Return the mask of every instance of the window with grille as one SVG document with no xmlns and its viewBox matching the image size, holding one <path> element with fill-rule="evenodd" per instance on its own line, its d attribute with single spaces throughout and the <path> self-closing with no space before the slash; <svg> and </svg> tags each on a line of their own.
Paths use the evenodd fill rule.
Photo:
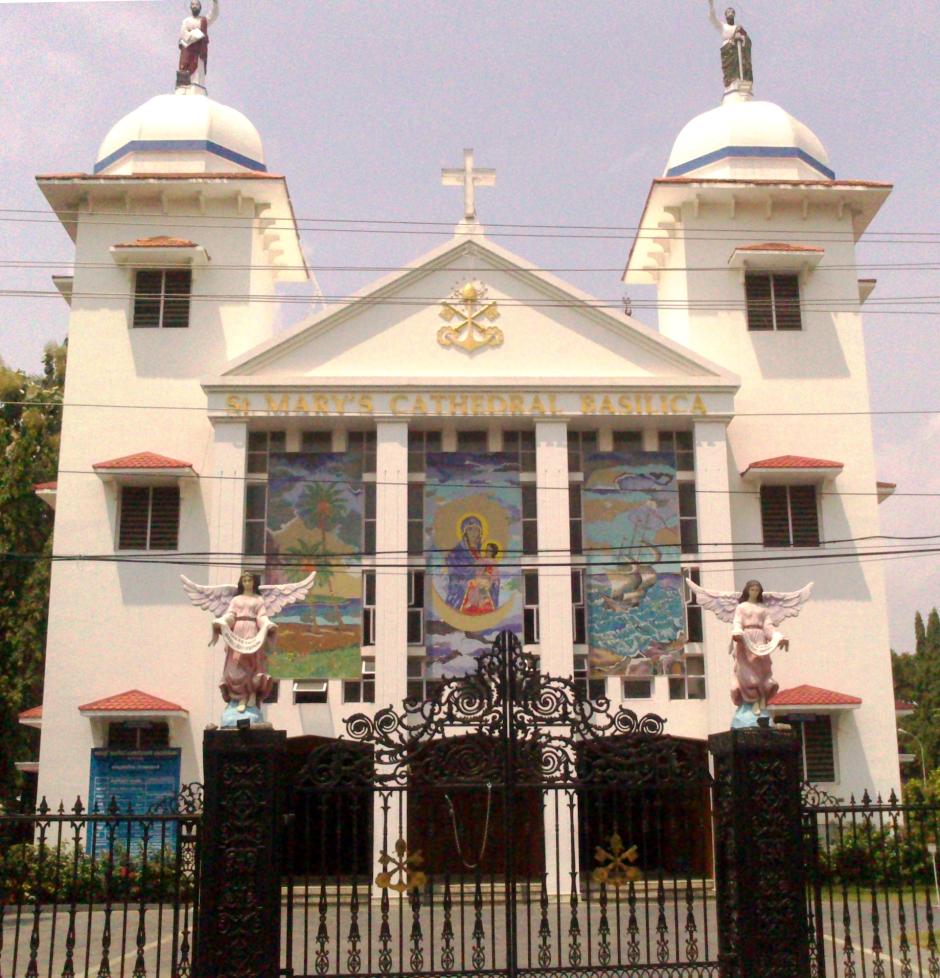
<svg viewBox="0 0 940 978">
<path fill-rule="evenodd" d="M 613 433 L 612 444 L 614 452 L 626 453 L 642 451 L 643 447 L 643 437 L 641 431 L 631 430 L 633 431 L 616 431 Z"/>
<path fill-rule="evenodd" d="M 587 643 L 587 623 L 585 589 L 585 571 L 581 569 L 576 569 L 571 572 L 572 607 L 573 641 L 574 645 L 583 645 Z"/>
<path fill-rule="evenodd" d="M 368 657 L 363 657 L 361 661 L 361 678 L 357 680 L 344 680 L 343 685 L 343 703 L 375 703 L 375 659 Z"/>
<path fill-rule="evenodd" d="M 111 722 L 108 725 L 107 748 L 113 750 L 154 750 L 168 748 L 170 744 L 169 727 L 166 722 L 143 721 L 129 721 Z"/>
<path fill-rule="evenodd" d="M 410 474 L 423 474 L 426 470 L 426 458 L 428 453 L 438 453 L 442 451 L 442 433 L 438 431 L 408 431 L 408 469 Z"/>
<path fill-rule="evenodd" d="M 706 699 L 704 656 L 697 654 L 685 654 L 671 663 L 668 668 L 669 695 L 671 700 L 698 699 Z"/>
<path fill-rule="evenodd" d="M 436 690 L 441 686 L 442 679 L 430 676 L 431 663 L 426 657 L 409 656 L 407 663 L 407 703 L 418 703 L 431 698 Z"/>
<path fill-rule="evenodd" d="M 539 625 L 539 590 L 538 571 L 534 569 L 524 569 L 523 573 L 524 595 L 523 642 L 527 645 L 538 644 L 540 640 Z"/>
<path fill-rule="evenodd" d="M 376 482 L 364 482 L 363 527 L 363 554 L 368 555 L 374 555 L 376 551 Z"/>
<path fill-rule="evenodd" d="M 363 466 L 363 473 L 367 475 L 374 474 L 376 470 L 376 459 L 377 443 L 375 431 L 350 431 L 348 435 L 348 451 L 360 454 Z"/>
<path fill-rule="evenodd" d="M 536 449 L 535 432 L 531 430 L 511 430 L 503 432 L 503 451 L 514 456 L 518 461 L 520 472 L 527 473 L 534 473 L 536 469 Z"/>
<path fill-rule="evenodd" d="M 268 470 L 268 455 L 273 453 L 286 451 L 286 431 L 249 431 L 247 442 L 247 472 L 251 474 L 264 475 Z"/>
<path fill-rule="evenodd" d="M 528 555 L 538 554 L 537 510 L 537 493 L 536 486 L 531 483 L 523 483 L 521 487 L 522 503 L 522 534 L 523 554 Z"/>
<path fill-rule="evenodd" d="M 660 431 L 658 439 L 658 451 L 675 453 L 676 459 L 676 467 L 679 472 L 694 472 L 694 440 L 692 431 Z"/>
<path fill-rule="evenodd" d="M 587 456 L 598 451 L 598 435 L 596 431 L 574 431 L 569 429 L 567 434 L 568 444 L 568 462 L 569 474 L 583 473 Z"/>
<path fill-rule="evenodd" d="M 647 699 L 652 698 L 653 692 L 653 680 L 650 676 L 649 678 L 624 678 L 622 681 L 622 699 Z"/>
<path fill-rule="evenodd" d="M 829 715 L 816 715 L 811 721 L 798 723 L 802 744 L 805 780 L 816 783 L 823 782 L 836 782 L 835 750 L 832 720 Z"/>
<path fill-rule="evenodd" d="M 574 673 L 573 678 L 576 691 L 586 700 L 594 701 L 606 697 L 606 683 L 604 679 L 597 680 L 589 678 L 588 656 L 584 655 L 574 655 Z"/>
<path fill-rule="evenodd" d="M 583 524 L 582 501 L 582 483 L 578 481 L 569 484 L 569 543 L 571 554 L 578 555 L 583 553 Z"/>
<path fill-rule="evenodd" d="M 296 680 L 293 684 L 293 701 L 295 705 L 312 704 L 324 704 L 328 702 L 328 680 Z"/>
<path fill-rule="evenodd" d="M 680 545 L 682 553 L 695 553 L 698 549 L 696 490 L 694 481 L 679 481 L 678 485 L 679 499 L 679 515 Z"/>
<path fill-rule="evenodd" d="M 121 488 L 118 546 L 120 550 L 177 550 L 180 516 L 180 492 L 178 487 L 142 487 L 126 486 Z"/>
<path fill-rule="evenodd" d="M 301 432 L 301 453 L 310 454 L 331 453 L 333 449 L 332 444 L 332 432 L 328 430 L 309 430 Z"/>
<path fill-rule="evenodd" d="M 192 271 L 188 269 L 156 270 L 142 269 L 135 273 L 133 328 L 185 328 L 189 326 Z"/>
<path fill-rule="evenodd" d="M 473 453 L 486 453 L 488 450 L 488 434 L 486 430 L 471 430 L 467 431 L 458 431 L 456 439 L 456 448 L 458 452 Z"/>
<path fill-rule="evenodd" d="M 407 640 L 407 644 L 420 646 L 424 644 L 424 613 L 425 591 L 425 572 L 421 570 L 413 570 L 408 572 Z"/>
<path fill-rule="evenodd" d="M 376 576 L 374 571 L 364 571 L 362 577 L 363 596 L 362 623 L 362 647 L 375 646 L 375 617 L 376 595 Z"/>
<path fill-rule="evenodd" d="M 761 273 L 748 273 L 745 277 L 746 304 L 748 327 L 749 331 L 794 331 L 802 329 L 799 280 L 798 276 L 793 274 Z"/>
<path fill-rule="evenodd" d="M 763 543 L 765 547 L 817 547 L 820 543 L 820 538 L 816 487 L 812 485 L 772 486 L 761 486 L 760 497 Z"/>
<path fill-rule="evenodd" d="M 688 643 L 703 643 L 703 609 L 697 602 L 695 595 L 686 583 L 690 580 L 697 585 L 701 584 L 699 567 L 683 568 L 683 587 L 686 617 L 686 634 Z"/>
<path fill-rule="evenodd" d="M 423 482 L 411 482 L 408 487 L 408 524 L 407 528 L 408 540 L 408 556 L 422 556 L 424 552 L 424 496 L 425 486 Z"/>
</svg>

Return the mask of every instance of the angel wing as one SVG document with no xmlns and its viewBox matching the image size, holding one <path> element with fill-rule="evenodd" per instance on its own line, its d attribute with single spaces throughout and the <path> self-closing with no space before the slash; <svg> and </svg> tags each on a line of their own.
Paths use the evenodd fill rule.
<svg viewBox="0 0 940 978">
<path fill-rule="evenodd" d="M 712 591 L 704 588 L 690 580 L 686 580 L 688 586 L 694 595 L 698 605 L 705 609 L 714 613 L 719 620 L 729 623 L 733 622 L 736 609 L 739 603 L 739 592 L 733 591 Z"/>
<path fill-rule="evenodd" d="M 208 611 L 216 618 L 224 615 L 237 591 L 237 587 L 233 585 L 210 586 L 197 584 L 191 581 L 186 576 L 181 575 L 182 584 L 192 604 L 197 607 Z"/>
<path fill-rule="evenodd" d="M 764 591 L 763 596 L 763 603 L 768 609 L 770 619 L 774 626 L 779 625 L 785 618 L 798 616 L 802 606 L 810 597 L 814 582 L 810 582 L 799 590 L 790 592 L 772 592 Z"/>
<path fill-rule="evenodd" d="M 271 618 L 287 606 L 303 600 L 313 585 L 317 572 L 315 571 L 300 582 L 277 585 L 262 585 L 259 589 L 260 595 L 264 601 L 267 614 Z"/>
</svg>

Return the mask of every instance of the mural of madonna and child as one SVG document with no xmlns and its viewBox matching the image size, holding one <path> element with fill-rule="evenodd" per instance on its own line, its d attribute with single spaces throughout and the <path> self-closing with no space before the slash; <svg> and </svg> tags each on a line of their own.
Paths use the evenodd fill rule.
<svg viewBox="0 0 940 978">
<path fill-rule="evenodd" d="M 517 458 L 503 453 L 436 453 L 428 456 L 425 489 L 425 542 L 428 567 L 425 618 L 425 628 L 430 677 L 473 674 L 478 657 L 489 649 L 499 632 L 506 630 L 521 636 L 523 611 L 522 577 L 519 565 L 522 545 L 521 490 Z"/>
</svg>

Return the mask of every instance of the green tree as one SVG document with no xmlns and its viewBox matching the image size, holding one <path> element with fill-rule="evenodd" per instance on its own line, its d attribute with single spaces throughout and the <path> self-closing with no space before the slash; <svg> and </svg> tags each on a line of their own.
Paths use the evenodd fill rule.
<svg viewBox="0 0 940 978">
<path fill-rule="evenodd" d="M 65 367 L 65 348 L 53 344 L 46 348 L 43 375 L 34 377 L 11 369 L 0 361 L 0 576 L 0 799 L 8 804 L 18 794 L 19 782 L 14 761 L 28 757 L 33 733 L 18 723 L 18 713 L 41 702 L 47 616 L 53 512 L 35 495 L 34 484 L 55 479 L 57 468 L 62 395 Z"/>
</svg>

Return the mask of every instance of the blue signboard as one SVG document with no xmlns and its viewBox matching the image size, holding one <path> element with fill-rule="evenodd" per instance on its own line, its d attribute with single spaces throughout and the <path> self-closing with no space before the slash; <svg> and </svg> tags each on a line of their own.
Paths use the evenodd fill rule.
<svg viewBox="0 0 940 978">
<path fill-rule="evenodd" d="M 89 804 L 91 810 L 103 814 L 107 813 L 113 798 L 121 815 L 131 812 L 138 816 L 146 814 L 154 804 L 177 794 L 180 786 L 180 748 L 158 749 L 160 750 L 133 751 L 93 749 L 91 753 Z M 144 822 L 137 820 L 120 823 L 115 833 L 115 844 L 132 850 L 141 847 L 144 831 Z M 148 849 L 175 845 L 175 823 L 150 823 Z M 108 844 L 105 826 L 99 822 L 96 831 L 98 849 Z"/>
</svg>

